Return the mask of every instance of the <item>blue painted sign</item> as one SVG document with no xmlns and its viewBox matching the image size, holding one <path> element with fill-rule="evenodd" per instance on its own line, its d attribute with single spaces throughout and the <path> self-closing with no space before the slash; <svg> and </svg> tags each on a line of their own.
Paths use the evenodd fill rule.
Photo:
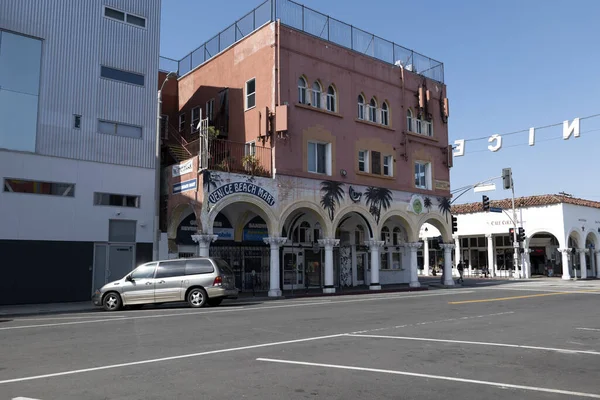
<svg viewBox="0 0 600 400">
<path fill-rule="evenodd" d="M 502 208 L 494 207 L 490 207 L 489 211 L 491 212 L 502 213 Z"/>
<path fill-rule="evenodd" d="M 182 182 L 177 183 L 173 185 L 173 194 L 175 194 L 193 190 L 195 190 L 197 186 L 197 179 L 191 179 L 193 180 L 189 180 Z"/>
<path fill-rule="evenodd" d="M 275 198 L 266 190 L 252 183 L 240 182 L 230 183 L 222 186 L 213 191 L 209 196 L 209 200 L 212 204 L 216 203 L 225 197 L 234 194 L 249 194 L 260 198 L 270 206 L 275 205 Z"/>
</svg>

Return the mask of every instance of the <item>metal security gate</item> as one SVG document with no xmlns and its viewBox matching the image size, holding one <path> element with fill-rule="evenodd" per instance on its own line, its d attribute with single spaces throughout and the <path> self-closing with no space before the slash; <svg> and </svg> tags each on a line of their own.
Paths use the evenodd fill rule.
<svg viewBox="0 0 600 400">
<path fill-rule="evenodd" d="M 224 246 L 212 245 L 210 248 L 210 256 L 223 258 L 230 266 L 234 270 L 236 287 L 242 291 L 268 291 L 270 286 L 270 251 L 269 247 L 255 246 Z"/>
</svg>

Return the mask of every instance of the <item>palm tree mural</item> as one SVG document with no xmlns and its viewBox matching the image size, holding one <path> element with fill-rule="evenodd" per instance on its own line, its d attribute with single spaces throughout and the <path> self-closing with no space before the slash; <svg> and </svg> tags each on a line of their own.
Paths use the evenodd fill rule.
<svg viewBox="0 0 600 400">
<path fill-rule="evenodd" d="M 451 211 L 451 206 L 452 208 L 451 201 L 446 197 L 442 197 L 444 198 L 438 198 L 439 204 L 439 211 L 444 214 L 446 218 L 446 222 L 448 222 L 448 218 L 447 217 L 448 215 Z"/>
<path fill-rule="evenodd" d="M 216 189 L 220 179 L 219 175 L 216 174 L 207 169 L 203 169 L 201 173 L 204 188 L 210 193 L 211 189 Z"/>
<path fill-rule="evenodd" d="M 335 211 L 336 207 L 340 204 L 344 197 L 344 193 L 343 188 L 344 184 L 340 182 L 330 181 L 321 181 L 321 191 L 323 194 L 320 202 L 322 206 L 328 213 L 331 220 L 333 221 L 335 215 Z"/>
<path fill-rule="evenodd" d="M 432 206 L 432 202 L 430 198 L 429 197 L 425 197 L 424 200 L 424 206 L 428 211 L 429 213 Z"/>
<path fill-rule="evenodd" d="M 366 204 L 369 208 L 370 213 L 373 215 L 378 224 L 381 214 L 381 210 L 386 210 L 390 207 L 392 200 L 392 194 L 390 190 L 385 188 L 368 187 L 365 192 Z"/>
</svg>

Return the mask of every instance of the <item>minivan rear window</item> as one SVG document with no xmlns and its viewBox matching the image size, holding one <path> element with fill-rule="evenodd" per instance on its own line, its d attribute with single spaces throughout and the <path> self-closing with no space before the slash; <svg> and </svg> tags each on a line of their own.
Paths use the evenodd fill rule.
<svg viewBox="0 0 600 400">
<path fill-rule="evenodd" d="M 214 272 L 214 268 L 212 264 L 209 260 L 203 259 L 198 260 L 189 260 L 186 262 L 185 275 L 205 274 Z"/>
<path fill-rule="evenodd" d="M 214 258 L 214 260 L 216 263 L 218 268 L 224 272 L 225 273 L 233 275 L 234 273 L 233 271 L 227 263 L 227 262 L 220 258 Z"/>
</svg>

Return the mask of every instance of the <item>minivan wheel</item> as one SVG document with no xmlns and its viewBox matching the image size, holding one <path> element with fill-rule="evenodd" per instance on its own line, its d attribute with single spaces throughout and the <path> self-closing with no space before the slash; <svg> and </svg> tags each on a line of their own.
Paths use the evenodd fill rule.
<svg viewBox="0 0 600 400">
<path fill-rule="evenodd" d="M 207 295 L 205 290 L 201 288 L 194 288 L 188 293 L 187 300 L 189 305 L 194 308 L 200 308 L 204 306 L 206 304 L 207 300 Z"/>
<path fill-rule="evenodd" d="M 212 307 L 214 307 L 218 306 L 222 303 L 223 299 L 224 298 L 213 298 L 208 300 L 208 304 Z"/>
<path fill-rule="evenodd" d="M 119 294 L 115 292 L 111 292 L 107 294 L 106 294 L 103 299 L 103 306 L 104 310 L 109 311 L 116 311 L 120 309 L 122 304 L 122 302 L 121 298 Z"/>
</svg>

